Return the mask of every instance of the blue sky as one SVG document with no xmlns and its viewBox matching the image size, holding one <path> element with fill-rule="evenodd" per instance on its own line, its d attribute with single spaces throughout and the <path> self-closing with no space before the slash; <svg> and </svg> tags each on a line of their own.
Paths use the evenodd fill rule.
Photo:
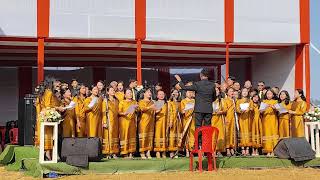
<svg viewBox="0 0 320 180">
<path fill-rule="evenodd" d="M 320 55 L 316 51 L 311 48 L 310 48 L 311 68 L 311 98 L 316 99 L 320 99 L 320 85 L 319 81 L 320 73 Z M 311 41 L 319 50 L 320 48 L 320 1 L 318 0 L 311 0 L 310 3 L 311 14 L 310 18 L 311 34 Z"/>
</svg>

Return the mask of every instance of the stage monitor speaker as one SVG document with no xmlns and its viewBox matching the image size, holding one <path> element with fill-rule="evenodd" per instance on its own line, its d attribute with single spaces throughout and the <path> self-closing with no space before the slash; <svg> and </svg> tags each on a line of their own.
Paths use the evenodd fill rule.
<svg viewBox="0 0 320 180">
<path fill-rule="evenodd" d="M 75 166 L 83 167 L 87 167 L 89 161 L 100 161 L 102 158 L 102 148 L 100 139 L 96 137 L 91 137 L 93 138 L 64 138 L 62 142 L 61 155 L 61 160 L 67 162 L 67 164 Z"/>
<path fill-rule="evenodd" d="M 301 137 L 302 138 L 286 138 L 279 140 L 278 144 L 275 146 L 274 150 L 274 154 L 281 159 L 292 159 L 297 162 L 302 161 L 310 160 L 315 158 L 315 153 L 312 149 L 310 144 L 307 142 L 305 138 Z"/>
<path fill-rule="evenodd" d="M 34 140 L 36 121 L 36 110 L 34 104 L 36 99 L 35 95 L 30 94 L 26 94 L 22 102 L 24 103 L 20 105 L 19 112 L 21 115 L 19 119 L 19 126 L 18 124 L 19 130 L 19 144 L 22 145 L 34 145 Z"/>
</svg>

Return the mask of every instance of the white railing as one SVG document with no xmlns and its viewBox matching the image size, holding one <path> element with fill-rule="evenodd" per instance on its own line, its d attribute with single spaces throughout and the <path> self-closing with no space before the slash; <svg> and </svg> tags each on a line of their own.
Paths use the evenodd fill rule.
<svg viewBox="0 0 320 180">
<path fill-rule="evenodd" d="M 306 140 L 310 143 L 312 148 L 316 153 L 316 157 L 320 157 L 320 143 L 319 136 L 320 126 L 320 122 L 305 122 L 305 134 Z M 310 136 L 310 141 L 309 138 L 309 134 Z"/>
<path fill-rule="evenodd" d="M 58 126 L 60 122 L 41 122 L 40 129 L 40 142 L 39 159 L 39 163 L 43 163 L 41 164 L 48 163 L 57 163 L 58 159 Z M 45 143 L 45 137 L 44 139 L 45 133 L 45 127 L 53 127 L 52 142 L 53 140 L 52 158 L 51 160 L 45 161 L 44 157 L 45 153 L 44 147 Z"/>
</svg>

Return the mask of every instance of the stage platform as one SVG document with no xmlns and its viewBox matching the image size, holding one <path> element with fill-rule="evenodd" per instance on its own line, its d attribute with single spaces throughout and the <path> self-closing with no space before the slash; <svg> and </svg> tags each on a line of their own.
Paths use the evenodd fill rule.
<svg viewBox="0 0 320 180">
<path fill-rule="evenodd" d="M 85 169 L 74 167 L 62 162 L 55 164 L 38 164 L 38 149 L 30 146 L 18 146 L 8 145 L 0 156 L 0 164 L 6 166 L 6 170 L 19 171 L 24 171 L 28 175 L 35 177 L 42 177 L 50 172 L 55 172 L 61 175 L 91 174 L 93 173 L 97 174 L 102 173 L 136 173 L 155 172 L 178 171 L 189 171 L 189 159 L 187 158 L 169 159 L 171 158 L 163 159 L 142 160 L 138 158 L 133 160 L 127 160 L 123 159 L 111 160 L 104 159 L 100 162 L 90 162 L 89 167 Z M 242 168 L 255 169 L 292 167 L 296 166 L 301 167 L 320 167 L 320 158 L 305 162 L 297 163 L 289 160 L 285 160 L 276 158 L 271 158 L 262 156 L 260 157 L 226 157 L 218 158 L 217 162 L 218 168 Z M 207 163 L 205 159 L 204 164 L 205 168 Z"/>
</svg>

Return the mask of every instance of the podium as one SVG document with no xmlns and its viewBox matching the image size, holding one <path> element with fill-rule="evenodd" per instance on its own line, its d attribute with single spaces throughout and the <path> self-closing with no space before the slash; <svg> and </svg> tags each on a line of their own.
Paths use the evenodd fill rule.
<svg viewBox="0 0 320 180">
<path fill-rule="evenodd" d="M 318 122 L 305 122 L 305 134 L 306 140 L 310 143 L 312 148 L 316 153 L 316 157 L 320 157 L 320 142 L 319 137 L 320 125 L 320 121 L 316 121 Z M 310 141 L 309 138 L 309 132 L 310 134 Z"/>
<path fill-rule="evenodd" d="M 60 120 L 59 122 L 41 122 L 40 127 L 40 146 L 39 159 L 39 163 L 43 164 L 50 163 L 57 163 L 58 157 L 58 125 L 60 124 Z M 44 139 L 45 133 L 45 127 L 53 127 L 53 133 L 52 137 L 53 143 L 52 155 L 52 159 L 49 161 L 45 161 L 44 158 L 45 152 L 44 147 L 44 143 L 45 137 Z"/>
</svg>

